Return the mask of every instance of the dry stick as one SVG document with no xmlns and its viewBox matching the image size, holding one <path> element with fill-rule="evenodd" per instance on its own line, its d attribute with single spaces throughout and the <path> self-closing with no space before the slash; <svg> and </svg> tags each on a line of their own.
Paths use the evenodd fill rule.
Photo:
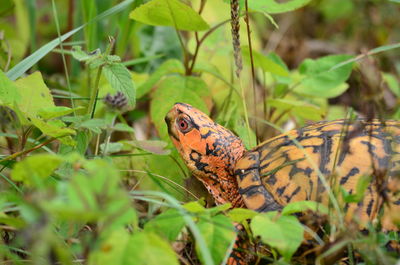
<svg viewBox="0 0 400 265">
<path fill-rule="evenodd" d="M 19 156 L 27 154 L 40 148 L 44 146 L 57 139 L 58 138 L 50 138 L 44 142 L 30 149 L 18 152 L 15 153 L 1 160 L 0 159 L 0 163 L 3 162 L 13 159 Z"/>
<path fill-rule="evenodd" d="M 249 17 L 248 10 L 248 0 L 245 0 L 245 8 L 246 10 L 245 15 L 245 19 L 244 19 L 246 23 L 247 35 L 249 47 L 249 52 L 251 64 L 252 83 L 253 93 L 253 102 L 254 102 L 253 106 L 254 116 L 258 117 L 257 116 L 257 106 L 256 108 L 257 100 L 256 92 L 255 79 L 255 71 L 253 54 L 252 50 L 251 33 Z M 258 144 L 257 135 L 258 137 L 258 127 L 256 122 L 255 124 L 255 125 L 256 144 Z"/>
</svg>

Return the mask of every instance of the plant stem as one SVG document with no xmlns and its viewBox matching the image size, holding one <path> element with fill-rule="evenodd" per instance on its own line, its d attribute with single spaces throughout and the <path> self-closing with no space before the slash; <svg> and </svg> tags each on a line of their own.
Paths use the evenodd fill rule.
<svg viewBox="0 0 400 265">
<path fill-rule="evenodd" d="M 60 27 L 59 24 L 57 10 L 54 0 L 52 0 L 53 13 L 55 21 L 57 32 L 59 39 L 59 43 L 61 50 L 65 50 L 63 48 L 63 43 L 61 39 Z M 72 94 L 72 89 L 70 84 L 69 75 L 66 59 L 64 53 L 61 53 L 63 64 L 64 67 L 66 80 L 68 89 L 69 89 L 70 94 Z M 75 105 L 74 101 L 71 97 L 70 102 L 71 100 L 71 105 L 73 109 L 74 116 L 76 116 Z"/>
<path fill-rule="evenodd" d="M 89 105 L 87 110 L 87 114 L 92 118 L 94 117 L 95 110 L 97 102 L 97 100 L 99 89 L 99 84 L 103 66 L 100 66 L 98 69 L 96 77 L 94 89 L 92 90 L 92 94 L 90 98 Z"/>
<path fill-rule="evenodd" d="M 40 148 L 48 144 L 57 139 L 58 138 L 50 138 L 44 142 L 38 145 L 37 145 L 30 149 L 17 152 L 1 160 L 0 159 L 0 163 L 10 160 L 11 160 L 19 156 L 27 154 Z"/>
<path fill-rule="evenodd" d="M 255 71 L 253 54 L 252 50 L 251 33 L 249 17 L 248 8 L 248 0 L 245 0 L 245 8 L 246 10 L 245 15 L 245 19 L 244 19 L 246 23 L 247 35 L 249 48 L 249 52 L 251 65 L 252 83 L 253 93 L 253 106 L 254 116 L 257 116 L 257 98 L 256 94 L 255 77 Z M 257 138 L 258 140 L 258 127 L 256 122 L 255 124 L 256 144 L 258 143 Z"/>
<path fill-rule="evenodd" d="M 102 153 L 102 157 L 106 156 L 107 154 L 108 145 L 109 145 L 111 137 L 112 131 L 112 129 L 114 126 L 116 118 L 116 115 L 114 115 L 114 117 L 112 119 L 110 128 L 107 129 L 106 133 L 106 137 L 104 145 L 104 148 Z"/>
</svg>

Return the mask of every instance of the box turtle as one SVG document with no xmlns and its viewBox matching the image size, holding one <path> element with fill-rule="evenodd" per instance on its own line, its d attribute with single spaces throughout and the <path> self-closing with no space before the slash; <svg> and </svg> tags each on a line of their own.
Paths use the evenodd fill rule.
<svg viewBox="0 0 400 265">
<path fill-rule="evenodd" d="M 381 222 L 384 230 L 398 230 L 389 215 L 390 211 L 400 212 L 399 182 L 400 174 L 400 121 L 387 121 L 383 122 L 376 120 L 368 121 L 359 119 L 350 123 L 346 120 L 324 121 L 282 134 L 266 141 L 248 152 L 240 139 L 227 129 L 216 123 L 205 114 L 188 104 L 176 103 L 165 117 L 170 137 L 188 167 L 196 178 L 202 182 L 218 204 L 231 203 L 233 207 L 245 207 L 260 212 L 279 210 L 290 202 L 308 200 L 318 201 L 328 205 L 329 199 L 327 188 L 341 187 L 350 194 L 355 193 L 358 181 L 363 177 L 372 177 L 361 202 L 345 204 L 345 219 L 350 220 L 356 217 L 363 223 L 376 219 L 381 209 L 385 208 Z M 325 186 L 321 179 L 321 174 L 326 179 Z"/>
</svg>

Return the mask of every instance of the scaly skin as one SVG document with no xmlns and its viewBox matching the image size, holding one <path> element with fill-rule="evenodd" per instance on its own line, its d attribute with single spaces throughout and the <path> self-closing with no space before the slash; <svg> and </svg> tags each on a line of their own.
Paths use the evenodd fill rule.
<svg viewBox="0 0 400 265">
<path fill-rule="evenodd" d="M 234 167 L 236 163 L 243 155 L 245 148 L 241 140 L 228 130 L 212 121 L 207 115 L 189 105 L 181 103 L 177 103 L 170 111 L 165 118 L 167 124 L 170 137 L 172 141 L 180 153 L 184 161 L 195 177 L 199 179 L 213 196 L 217 204 L 231 203 L 233 207 L 245 207 L 242 198 L 239 194 L 237 183 L 233 173 Z M 188 127 L 185 131 L 180 128 L 180 122 L 184 122 Z"/>
<path fill-rule="evenodd" d="M 212 121 L 207 115 L 187 104 L 177 103 L 165 117 L 171 139 L 194 176 L 203 182 L 218 204 L 229 202 L 235 207 L 245 207 L 261 212 L 279 210 L 289 202 L 307 200 L 319 201 L 327 205 L 329 201 L 329 197 L 317 174 L 316 166 L 332 188 L 338 190 L 338 185 L 349 193 L 355 193 L 358 181 L 364 176 L 372 176 L 370 183 L 366 190 L 364 198 L 360 203 L 342 203 L 345 211 L 345 221 L 360 220 L 361 227 L 378 217 L 381 208 L 385 208 L 381 221 L 383 230 L 398 230 L 398 226 L 393 221 L 393 216 L 400 215 L 400 122 L 394 121 L 381 122 L 376 120 L 370 122 L 359 120 L 352 124 L 348 124 L 343 120 L 328 122 L 320 122 L 297 130 L 293 130 L 266 141 L 250 151 L 246 151 L 242 141 L 228 130 Z M 233 253 L 228 264 L 243 264 L 243 260 Z M 310 163 L 308 159 L 313 159 L 314 165 Z"/>
</svg>

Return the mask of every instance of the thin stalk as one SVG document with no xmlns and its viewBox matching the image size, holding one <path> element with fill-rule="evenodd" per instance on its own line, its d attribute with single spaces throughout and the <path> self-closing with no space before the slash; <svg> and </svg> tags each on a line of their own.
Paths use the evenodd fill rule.
<svg viewBox="0 0 400 265">
<path fill-rule="evenodd" d="M 247 129 L 248 135 L 248 143 L 252 144 L 251 143 L 251 131 L 250 127 L 249 118 L 247 110 L 247 106 L 245 98 L 245 94 L 244 87 L 242 84 L 242 79 L 239 78 L 239 82 L 241 94 L 242 103 L 244 112 L 245 121 Z"/>
<path fill-rule="evenodd" d="M 110 142 L 112 133 L 112 129 L 115 123 L 116 117 L 116 115 L 114 115 L 114 117 L 112 119 L 111 123 L 111 127 L 107 129 L 106 133 L 106 137 L 104 145 L 104 148 L 102 153 L 102 157 L 104 157 L 107 153 L 107 149 Z"/>
<path fill-rule="evenodd" d="M 44 142 L 38 145 L 37 145 L 30 149 L 18 152 L 15 153 L 1 160 L 0 159 L 0 163 L 10 160 L 14 159 L 19 156 L 27 154 L 40 148 L 48 144 L 57 139 L 58 138 L 50 138 Z"/>
<path fill-rule="evenodd" d="M 253 95 L 253 111 L 255 116 L 257 117 L 257 99 L 255 81 L 255 71 L 253 53 L 252 48 L 251 33 L 249 17 L 248 6 L 248 0 L 245 0 L 245 10 L 246 10 L 245 14 L 245 18 L 244 20 L 246 24 L 247 34 L 248 43 L 249 47 L 249 51 L 251 66 L 252 81 Z M 256 122 L 255 124 L 256 144 L 258 144 L 258 127 Z"/>
<path fill-rule="evenodd" d="M 60 28 L 58 18 L 57 9 L 54 0 L 52 0 L 52 5 L 53 13 L 55 21 L 57 32 L 59 39 L 59 43 L 61 50 L 64 50 L 63 45 L 63 43 L 61 37 Z M 70 84 L 69 75 L 66 59 L 64 53 L 61 53 L 63 64 L 65 72 L 66 80 L 68 89 L 70 93 L 71 95 L 72 93 L 72 89 Z M 69 100 L 71 101 L 71 105 L 73 109 L 74 116 L 76 116 L 75 105 L 75 104 L 72 98 Z"/>
<path fill-rule="evenodd" d="M 100 66 L 98 69 L 95 82 L 95 85 L 90 98 L 89 105 L 87 110 L 87 114 L 90 114 L 90 117 L 93 118 L 94 116 L 97 100 L 99 89 L 99 84 L 103 66 Z"/>
</svg>

